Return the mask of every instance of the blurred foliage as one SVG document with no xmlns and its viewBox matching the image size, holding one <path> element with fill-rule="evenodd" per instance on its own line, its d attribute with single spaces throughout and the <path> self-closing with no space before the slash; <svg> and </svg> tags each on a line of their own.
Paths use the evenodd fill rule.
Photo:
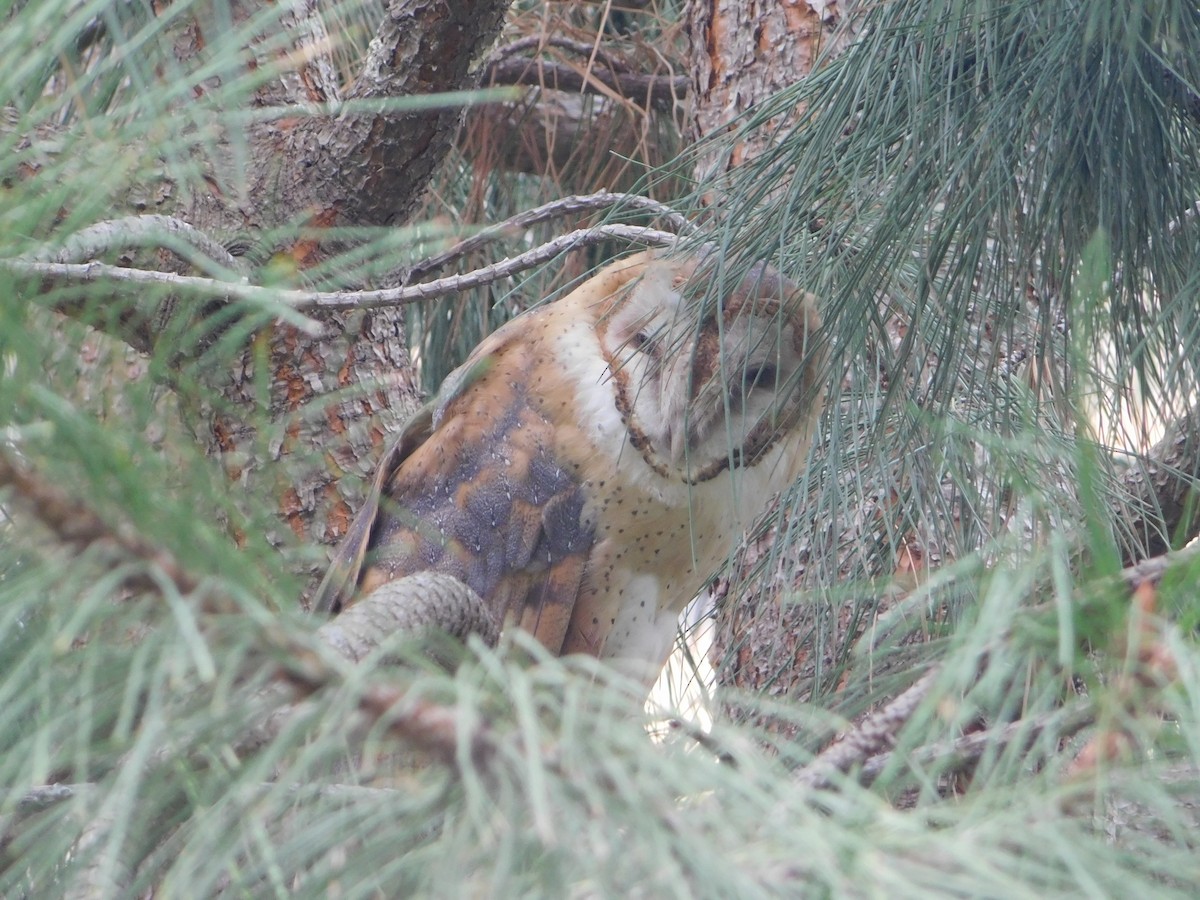
<svg viewBox="0 0 1200 900">
<path fill-rule="evenodd" d="M 835 374 L 816 458 L 760 567 L 804 569 L 782 605 L 815 610 L 812 630 L 790 635 L 826 668 L 805 701 L 767 691 L 719 696 L 749 713 L 738 723 L 719 717 L 704 739 L 642 710 L 640 692 L 589 661 L 473 647 L 452 674 L 407 649 L 330 671 L 276 738 L 255 752 L 234 753 L 273 703 L 264 686 L 314 652 L 313 624 L 294 609 L 299 588 L 269 537 L 279 527 L 265 498 L 231 496 L 224 471 L 187 434 L 186 404 L 205 402 L 197 367 L 232 365 L 245 332 L 214 341 L 180 332 L 151 359 L 105 342 L 98 332 L 125 308 L 110 292 L 73 291 L 84 311 L 67 321 L 49 309 L 66 295 L 0 271 L 0 451 L 108 525 L 85 549 L 50 532 L 20 490 L 0 492 L 0 894 L 7 896 L 614 896 L 1194 896 L 1199 888 L 1200 718 L 1195 557 L 1185 557 L 1139 607 L 1112 574 L 1137 537 L 1121 533 L 1111 500 L 1135 451 L 1115 423 L 1173 417 L 1195 403 L 1197 168 L 1197 12 L 1191 4 L 904 2 L 874 6 L 854 47 L 775 102 L 806 109 L 805 122 L 717 190 L 716 226 L 729 273 L 751 258 L 770 258 L 823 298 Z M 2 3 L 0 259 L 54 244 L 123 208 L 130 189 L 156 170 L 189 188 L 212 129 L 237 126 L 249 86 L 230 30 L 196 72 L 173 67 L 169 31 L 188 14 L 219 15 L 221 3 L 176 3 L 156 18 L 144 2 Z M 314 282 L 373 284 L 463 232 L 564 192 L 605 187 L 474 167 L 474 150 L 461 147 L 413 228 L 368 235 Z M 411 322 L 426 374 L 433 379 L 500 318 L 553 293 L 599 260 L 600 252 L 524 279 L 518 288 L 421 309 Z M 937 680 L 868 787 L 847 776 L 824 792 L 800 784 L 813 755 L 858 715 L 901 691 L 937 662 Z M 600 30 L 601 5 L 524 5 L 513 16 L 514 37 L 570 26 L 575 36 L 675 46 L 674 6 L 623 36 Z M 393 716 L 429 703 L 458 724 L 451 761 L 414 760 L 388 719 L 363 710 L 384 689 L 403 698 Z M 348 74 L 377 6 L 332 3 L 327 19 Z M 701 207 L 668 155 L 640 161 L 657 196 L 696 213 Z M 224 92 L 193 106 L 178 101 L 214 70 L 226 73 Z M 486 250 L 485 262 L 571 226 L 560 222 Z M 897 561 L 917 534 L 927 561 L 900 584 Z M 134 534 L 163 551 L 161 559 L 126 553 L 115 536 Z M 964 769 L 946 744 L 974 734 L 983 746 Z M 165 554 L 196 583 L 181 591 Z M 775 119 L 770 107 L 744 120 L 751 129 Z"/>
</svg>

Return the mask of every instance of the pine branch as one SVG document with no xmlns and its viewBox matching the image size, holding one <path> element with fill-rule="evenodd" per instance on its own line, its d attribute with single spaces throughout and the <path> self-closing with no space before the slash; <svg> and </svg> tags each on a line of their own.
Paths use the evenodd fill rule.
<svg viewBox="0 0 1200 900">
<path fill-rule="evenodd" d="M 928 694 L 941 671 L 940 667 L 934 667 L 923 675 L 919 680 L 880 710 L 866 717 L 859 725 L 847 732 L 827 747 L 814 759 L 794 775 L 797 784 L 816 790 L 833 788 L 837 774 L 844 774 L 872 757 L 891 750 L 895 745 L 898 734 Z"/>
<path fill-rule="evenodd" d="M 51 484 L 35 472 L 15 462 L 8 452 L 0 449 L 0 486 L 10 487 L 16 500 L 25 507 L 65 545 L 81 550 L 94 546 L 111 547 L 130 557 L 156 568 L 175 584 L 181 594 L 188 595 L 197 591 L 200 582 L 189 574 L 170 551 L 148 540 L 127 525 L 112 525 L 67 492 Z M 156 591 L 161 587 L 150 574 L 130 572 L 125 578 L 125 586 L 138 590 Z"/>
<path fill-rule="evenodd" d="M 1020 719 L 997 728 L 970 733 L 952 741 L 923 746 L 904 753 L 903 758 L 906 767 L 922 766 L 936 769 L 944 775 L 956 774 L 971 770 L 986 753 L 999 753 L 1011 745 L 1018 744 L 1023 750 L 1029 749 L 1044 732 L 1053 727 L 1055 735 L 1061 742 L 1096 722 L 1096 709 L 1089 703 L 1084 703 L 1064 710 L 1055 710 L 1026 719 Z M 863 785 L 869 785 L 895 763 L 896 752 L 890 750 L 867 757 L 864 761 L 856 779 Z"/>
<path fill-rule="evenodd" d="M 488 62 L 489 66 L 530 50 L 542 50 L 546 48 L 561 49 L 589 59 L 594 59 L 615 73 L 629 73 L 633 70 L 619 58 L 608 53 L 598 42 L 577 40 L 544 32 L 515 40 L 496 48 L 492 53 Z"/>
<path fill-rule="evenodd" d="M 111 252 L 134 249 L 165 249 L 180 257 L 186 263 L 209 275 L 226 276 L 241 270 L 238 260 L 222 245 L 197 228 L 177 218 L 159 215 L 139 215 L 101 222 L 70 236 L 60 248 L 36 253 L 30 258 L 37 261 L 56 263 L 77 263 L 93 260 Z"/>
</svg>

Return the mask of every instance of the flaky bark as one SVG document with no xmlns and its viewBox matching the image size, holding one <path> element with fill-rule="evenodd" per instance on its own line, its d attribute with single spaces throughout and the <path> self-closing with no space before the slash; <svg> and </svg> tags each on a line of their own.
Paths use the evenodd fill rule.
<svg viewBox="0 0 1200 900">
<path fill-rule="evenodd" d="M 730 128 L 737 117 L 761 101 L 796 83 L 812 70 L 820 55 L 836 52 L 845 42 L 847 32 L 840 27 L 847 3 L 830 0 L 809 0 L 805 2 L 749 3 L 738 0 L 692 0 L 687 11 L 691 48 L 690 56 L 693 98 L 689 125 L 693 138 L 712 137 Z M 764 150 L 773 129 L 763 128 L 755 137 L 733 146 L 727 158 L 709 154 L 697 161 L 694 174 L 701 183 L 740 165 Z"/>
<path fill-rule="evenodd" d="M 200 102 L 221 102 L 222 92 L 249 73 L 279 71 L 241 101 L 251 111 L 294 109 L 294 115 L 260 115 L 237 130 L 236 119 L 222 119 L 222 140 L 196 145 L 203 178 L 142 190 L 132 204 L 140 211 L 163 212 L 184 220 L 224 244 L 251 269 L 270 260 L 278 271 L 300 273 L 345 248 L 322 233 L 331 228 L 402 225 L 417 207 L 429 179 L 451 146 L 462 112 L 458 107 L 409 112 L 370 109 L 370 103 L 472 88 L 477 78 L 471 67 L 494 42 L 508 4 L 505 0 L 453 5 L 434 0 L 393 0 L 386 8 L 356 79 L 342 95 L 317 0 L 299 0 L 285 6 L 244 48 L 242 68 L 198 80 L 190 93 Z M 279 324 L 266 329 L 228 371 L 205 373 L 212 380 L 199 393 L 221 399 L 193 404 L 194 428 L 222 459 L 234 484 L 276 495 L 282 519 L 300 541 L 333 542 L 345 530 L 356 499 L 357 479 L 339 477 L 346 472 L 366 474 L 390 430 L 413 409 L 417 395 L 399 309 L 318 314 L 326 330 L 316 337 Z M 190 8 L 175 31 L 174 57 L 185 74 L 212 63 L 208 48 L 219 44 L 230 25 L 203 3 Z M 277 6 L 264 0 L 233 0 L 228 4 L 234 28 L 270 15 Z M 321 398 L 336 391 L 346 398 L 321 408 Z M 264 440 L 257 427 L 270 422 L 275 438 Z M 179 303 L 157 319 L 184 313 Z M 277 465 L 308 457 L 303 465 Z"/>
</svg>

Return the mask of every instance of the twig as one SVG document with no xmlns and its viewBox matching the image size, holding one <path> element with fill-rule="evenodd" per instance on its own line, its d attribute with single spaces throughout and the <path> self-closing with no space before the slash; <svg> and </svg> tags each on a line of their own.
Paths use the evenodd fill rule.
<svg viewBox="0 0 1200 900">
<path fill-rule="evenodd" d="M 855 766 L 894 747 L 899 730 L 907 722 L 928 693 L 941 671 L 940 666 L 935 666 L 910 687 L 880 710 L 866 717 L 860 724 L 828 746 L 814 759 L 795 774 L 795 781 L 799 784 L 814 789 L 827 789 L 833 786 L 835 775 L 847 773 Z"/>
<path fill-rule="evenodd" d="M 596 43 L 557 36 L 539 34 L 519 39 L 497 48 L 491 55 L 488 64 L 490 66 L 529 50 L 541 50 L 548 47 L 562 49 L 590 59 L 594 53 L 595 59 L 615 73 L 628 73 L 632 71 L 624 62 L 608 53 Z"/>
<path fill-rule="evenodd" d="M 685 76 L 676 76 L 615 72 L 610 69 L 593 67 L 585 71 L 555 61 L 507 58 L 488 62 L 483 78 L 493 84 L 532 86 L 567 92 L 588 93 L 604 93 L 596 87 L 597 83 L 630 99 L 644 99 L 652 105 L 673 104 L 686 95 L 690 87 L 690 79 Z"/>
<path fill-rule="evenodd" d="M 92 785 L 51 784 L 32 788 L 22 793 L 13 806 L 16 813 L 23 815 L 29 815 L 38 813 L 75 797 L 81 788 L 90 789 Z M 9 794 L 0 800 L 0 807 L 7 805 Z"/>
<path fill-rule="evenodd" d="M 486 765 L 500 745 L 486 721 L 468 725 L 458 711 L 450 707 L 411 697 L 408 689 L 402 685 L 373 683 L 356 694 L 357 708 L 371 720 L 383 723 L 386 729 L 409 745 L 428 753 L 454 769 L 466 762 L 477 767 Z M 327 643 L 327 635 L 317 635 L 311 641 L 291 633 L 268 636 L 277 652 L 280 685 L 266 690 L 258 699 L 279 705 L 257 726 L 235 740 L 233 748 L 236 755 L 243 758 L 256 752 L 273 740 L 292 717 L 303 712 L 303 701 L 314 693 L 339 687 L 346 683 L 348 670 L 328 657 L 327 648 L 341 654 L 343 649 L 335 643 Z M 460 746 L 467 749 L 468 761 L 459 758 Z M 290 689 L 292 697 L 285 696 L 278 687 Z"/>
<path fill-rule="evenodd" d="M 1095 722 L 1096 710 L 1091 704 L 1083 704 L 1068 710 L 1054 710 L 1031 718 L 1015 721 L 998 728 L 968 734 L 952 741 L 923 746 L 903 754 L 908 765 L 938 766 L 946 775 L 961 772 L 974 765 L 985 752 L 997 751 L 1020 740 L 1024 749 L 1030 747 L 1041 734 L 1053 725 L 1057 725 L 1056 735 L 1060 739 L 1067 739 Z M 859 783 L 869 785 L 893 763 L 895 751 L 877 753 L 864 761 L 858 776 Z"/>
<path fill-rule="evenodd" d="M 487 228 L 453 246 L 449 250 L 416 263 L 404 274 L 403 283 L 407 284 L 488 243 L 509 235 L 516 229 L 522 229 L 558 217 L 613 207 L 649 212 L 661 218 L 680 235 L 692 235 L 700 229 L 683 215 L 670 207 L 641 195 L 604 191 L 587 195 L 568 196 L 522 212 Z"/>
<path fill-rule="evenodd" d="M 190 265 L 211 276 L 219 276 L 239 272 L 239 263 L 227 249 L 202 231 L 179 219 L 160 215 L 141 215 L 100 222 L 68 237 L 61 248 L 47 250 L 34 254 L 31 259 L 42 262 L 59 263 L 81 263 L 118 250 L 138 248 L 160 248 L 170 251 Z"/>
<path fill-rule="evenodd" d="M 95 785 L 88 783 L 78 784 L 56 784 L 33 787 L 22 793 L 12 801 L 15 791 L 0 794 L 0 869 L 4 868 L 4 855 L 26 821 L 53 807 L 80 796 L 90 795 L 95 789 Z"/>
<path fill-rule="evenodd" d="M 667 721 L 668 727 L 673 731 L 681 732 L 702 748 L 706 750 L 720 763 L 737 768 L 737 761 L 733 754 L 715 738 L 693 722 L 677 718 L 673 718 Z"/>
<path fill-rule="evenodd" d="M 276 289 L 148 270 L 125 268 L 94 262 L 82 264 L 57 264 L 18 259 L 0 260 L 0 268 L 21 275 L 76 284 L 89 284 L 114 282 L 185 289 L 224 301 L 245 301 L 284 306 L 291 312 L 367 309 L 396 306 L 431 299 L 488 284 L 531 268 L 566 252 L 610 240 L 617 240 L 662 247 L 674 246 L 678 239 L 676 234 L 643 227 L 611 224 L 573 231 L 523 253 L 471 272 L 398 288 L 363 291 L 324 292 Z M 296 322 L 290 321 L 308 333 L 319 334 L 324 328 L 317 322 Z"/>
</svg>

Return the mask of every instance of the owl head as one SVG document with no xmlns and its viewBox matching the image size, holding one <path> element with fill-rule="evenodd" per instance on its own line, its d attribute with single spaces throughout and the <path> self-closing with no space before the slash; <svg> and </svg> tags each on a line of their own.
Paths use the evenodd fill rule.
<svg viewBox="0 0 1200 900">
<path fill-rule="evenodd" d="M 616 387 L 617 403 L 632 442 L 652 469 L 665 478 L 697 485 L 727 471 L 755 466 L 780 441 L 807 431 L 819 410 L 817 330 L 820 323 L 814 298 L 763 264 L 755 265 L 736 285 L 717 285 L 715 252 L 679 259 L 652 257 L 638 276 L 613 296 L 612 305 L 599 320 L 599 339 Z"/>
</svg>

